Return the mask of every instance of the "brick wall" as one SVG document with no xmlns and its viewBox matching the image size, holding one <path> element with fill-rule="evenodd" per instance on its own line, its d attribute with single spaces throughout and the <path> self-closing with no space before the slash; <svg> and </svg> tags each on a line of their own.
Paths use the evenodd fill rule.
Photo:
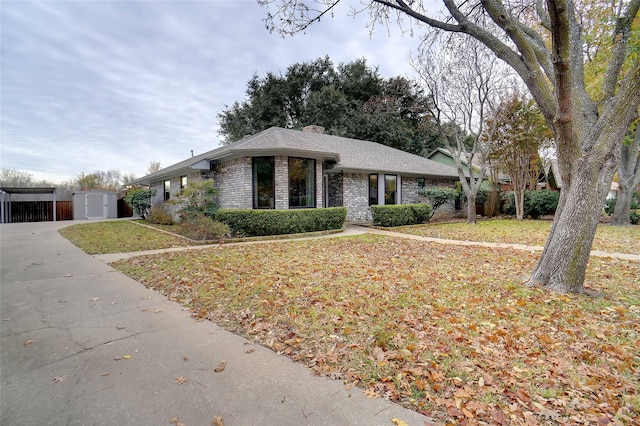
<svg viewBox="0 0 640 426">
<path fill-rule="evenodd" d="M 215 186 L 218 191 L 217 203 L 220 209 L 250 209 L 253 207 L 252 194 L 252 161 L 250 156 L 241 158 L 222 163 L 216 164 L 214 178 Z"/>
<path fill-rule="evenodd" d="M 368 203 L 368 174 L 362 173 L 344 173 L 343 178 L 343 204 L 347 209 L 347 221 L 367 221 L 371 220 L 371 215 Z"/>
</svg>

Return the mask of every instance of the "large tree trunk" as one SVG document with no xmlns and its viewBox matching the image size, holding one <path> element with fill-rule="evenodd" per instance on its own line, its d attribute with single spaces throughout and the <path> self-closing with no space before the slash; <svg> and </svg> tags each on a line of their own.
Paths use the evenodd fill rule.
<svg viewBox="0 0 640 426">
<path fill-rule="evenodd" d="M 634 190 L 621 182 L 618 189 L 617 200 L 610 224 L 616 226 L 625 226 L 630 225 L 631 202 Z"/>
<path fill-rule="evenodd" d="M 633 140 L 622 144 L 621 149 L 621 156 L 618 169 L 619 185 L 617 200 L 611 222 L 611 225 L 618 226 L 625 226 L 630 225 L 630 210 L 633 194 L 635 189 L 640 182 L 640 130 L 636 128 L 636 133 Z"/>
<path fill-rule="evenodd" d="M 541 256 L 528 282 L 528 286 L 541 286 L 554 291 L 573 293 L 584 293 L 583 282 L 592 244 L 606 196 L 610 188 L 610 184 L 617 165 L 617 147 L 613 147 L 600 168 L 600 163 L 587 156 L 582 156 L 574 162 L 571 185 L 562 188 L 559 203 L 549 236 Z"/>
<path fill-rule="evenodd" d="M 476 196 L 474 195 L 472 196 L 468 196 L 467 203 L 467 224 L 477 224 L 476 202 Z"/>
</svg>

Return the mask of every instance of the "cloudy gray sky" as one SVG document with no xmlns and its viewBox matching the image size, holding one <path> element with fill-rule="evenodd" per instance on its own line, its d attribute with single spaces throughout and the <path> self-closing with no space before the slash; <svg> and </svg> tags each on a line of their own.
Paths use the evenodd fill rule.
<svg viewBox="0 0 640 426">
<path fill-rule="evenodd" d="M 141 177 L 145 175 L 150 161 L 158 161 L 165 167 L 189 157 L 192 149 L 196 155 L 219 146 L 217 115 L 228 105 L 243 100 L 247 82 L 255 72 L 261 76 L 268 72 L 284 73 L 290 64 L 309 61 L 328 55 L 335 65 L 365 57 L 370 66 L 377 66 L 384 77 L 400 75 L 414 77 L 407 58 L 418 47 L 419 40 L 400 33 L 397 28 L 380 29 L 370 37 L 365 14 L 355 19 L 348 15 L 349 6 L 359 6 L 357 1 L 341 3 L 334 19 L 328 18 L 310 28 L 305 34 L 286 38 L 268 32 L 262 22 L 267 12 L 253 0 L 155 1 L 49 1 L 41 2 L 2 0 L 0 4 L 0 47 L 1 51 L 0 88 L 0 166 L 6 168 L 26 171 L 37 177 L 59 182 L 88 171 L 115 169 Z"/>
</svg>

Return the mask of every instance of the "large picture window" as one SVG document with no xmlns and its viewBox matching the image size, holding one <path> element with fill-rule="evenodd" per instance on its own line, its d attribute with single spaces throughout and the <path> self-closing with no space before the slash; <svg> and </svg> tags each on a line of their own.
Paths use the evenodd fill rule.
<svg viewBox="0 0 640 426">
<path fill-rule="evenodd" d="M 316 203 L 315 196 L 316 189 L 315 178 L 315 159 L 296 158 L 290 157 L 288 161 L 289 185 L 289 208 L 296 208 L 315 207 Z"/>
<path fill-rule="evenodd" d="M 379 204 L 378 197 L 378 193 L 379 189 L 378 184 L 378 175 L 376 174 L 370 174 L 369 177 L 369 205 L 377 205 Z"/>
<path fill-rule="evenodd" d="M 385 175 L 385 205 L 390 205 L 397 204 L 397 175 Z"/>
<path fill-rule="evenodd" d="M 252 165 L 253 183 L 253 209 L 275 209 L 275 198 L 274 157 L 254 157 Z"/>
</svg>

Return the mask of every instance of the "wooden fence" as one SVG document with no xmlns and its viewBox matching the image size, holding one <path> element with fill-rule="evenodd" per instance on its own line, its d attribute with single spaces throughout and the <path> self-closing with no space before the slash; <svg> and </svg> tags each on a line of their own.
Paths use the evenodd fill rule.
<svg viewBox="0 0 640 426">
<path fill-rule="evenodd" d="M 32 222 L 53 221 L 53 201 L 21 201 L 17 202 L 11 202 L 11 222 Z M 73 210 L 72 201 L 56 201 L 56 221 L 67 220 L 73 220 Z"/>
</svg>

